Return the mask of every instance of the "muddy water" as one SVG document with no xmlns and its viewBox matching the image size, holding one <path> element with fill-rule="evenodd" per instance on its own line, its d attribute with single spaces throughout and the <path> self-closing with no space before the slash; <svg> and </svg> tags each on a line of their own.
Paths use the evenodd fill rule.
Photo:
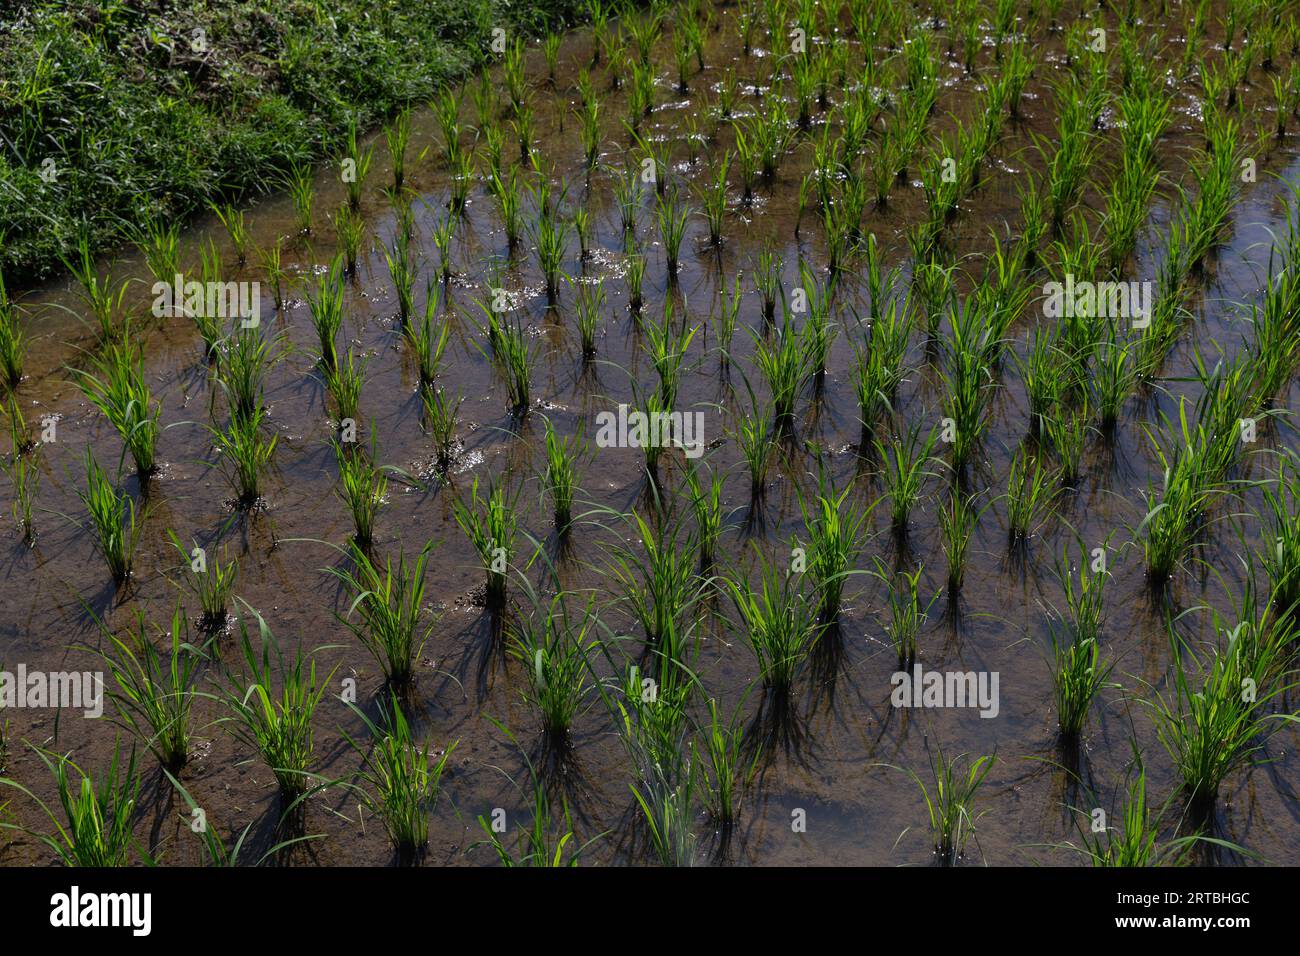
<svg viewBox="0 0 1300 956">
<path fill-rule="evenodd" d="M 698 818 L 699 859 L 745 864 L 927 864 L 931 858 L 921 794 L 900 767 L 926 775 L 933 750 L 997 755 L 968 859 L 992 864 L 1077 862 L 1053 845 L 1076 836 L 1068 805 L 1085 803 L 1059 765 L 1046 643 L 1048 611 L 1062 603 L 1052 564 L 1073 533 L 1092 543 L 1114 533 L 1104 632 L 1123 689 L 1104 692 L 1084 739 L 1081 773 L 1108 806 L 1130 760 L 1130 735 L 1146 751 L 1150 793 L 1163 802 L 1178 782 L 1137 698 L 1168 666 L 1167 631 L 1147 596 L 1139 548 L 1119 547 L 1142 518 L 1142 492 L 1160 476 L 1143 427 L 1196 388 L 1172 381 L 1167 390 L 1130 401 L 1113 455 L 1091 446 L 1086 474 L 1034 537 L 1024 568 L 1007 561 L 1004 507 L 992 503 L 976 531 L 959 617 L 946 617 L 940 596 L 919 640 L 924 668 L 999 671 L 1001 698 L 996 720 L 969 710 L 896 711 L 888 701 L 895 656 L 885 634 L 882 588 L 860 575 L 850 589 L 839 669 L 800 681 L 798 746 L 773 752 L 744 796 L 743 822 L 720 858 L 706 818 Z M 581 261 L 572 233 L 566 271 L 605 282 L 597 364 L 583 370 L 571 291 L 548 309 L 535 259 L 525 247 L 505 273 L 539 349 L 532 412 L 521 425 L 507 414 L 504 384 L 476 346 L 474 297 L 486 295 L 486 262 L 509 253 L 493 199 L 478 185 L 451 248 L 455 274 L 441 307 L 454 332 L 441 384 L 461 393 L 462 465 L 449 484 L 433 478 L 413 366 L 395 326 L 396 301 L 380 247 L 393 237 L 393 211 L 379 189 L 392 176 L 381 136 L 363 207 L 375 243 L 349 287 L 344 340 L 370 359 L 361 404 L 364 437 L 377 436 L 381 460 L 423 480 L 391 481 L 375 544 L 382 555 L 436 544 L 426 589 L 441 617 L 425 650 L 418 683 L 417 731 L 438 748 L 457 743 L 432 822 L 429 864 L 493 863 L 476 818 L 503 807 L 512 828 L 527 824 L 532 805 L 526 758 L 492 721 L 502 721 L 536 760 L 538 719 L 521 698 L 526 675 L 502 653 L 474 593 L 483 579 L 450 508 L 475 477 L 504 476 L 520 493 L 521 525 L 556 555 L 548 509 L 540 493 L 542 417 L 594 444 L 594 414 L 633 400 L 632 380 L 654 381 L 627 299 L 613 174 L 582 171 L 574 117 L 577 69 L 589 61 L 592 39 L 579 31 L 563 43 L 556 86 L 546 84 L 541 50 L 530 51 L 541 154 L 592 220 L 592 256 Z M 0 664 L 48 670 L 97 669 L 98 618 L 125 629 L 139 610 L 160 626 L 169 621 L 183 573 L 166 531 L 240 555 L 239 597 L 263 614 L 283 647 L 313 649 L 333 685 L 353 676 L 364 701 L 382 688 L 374 662 L 333 616 L 348 603 L 324 568 L 337 565 L 352 524 L 335 491 L 334 422 L 314 366 L 314 336 L 303 291 L 335 253 L 328 214 L 344 199 L 335 169 L 317 177 L 315 234 L 298 237 L 288 199 L 277 195 L 248 210 L 255 241 L 265 247 L 284 235 L 293 289 L 283 313 L 262 312 L 281 358 L 267 376 L 268 427 L 280 436 L 264 511 L 238 516 L 203 424 L 227 417 L 188 322 L 143 319 L 149 300 L 143 263 L 127 252 L 112 263 L 113 275 L 141 278 L 133 293 L 149 378 L 166 426 L 132 587 L 117 595 L 81 521 L 82 456 L 88 443 L 106 465 L 122 452 L 117 436 L 63 371 L 94 345 L 75 297 L 64 284 L 34 291 L 30 375 L 20 392 L 28 422 L 57 415 L 57 441 L 42 447 L 36 546 L 5 538 L 0 586 Z M 735 361 L 765 398 L 746 329 L 763 322 L 750 274 L 766 243 L 783 254 L 785 288 L 797 284 L 799 255 L 825 262 L 822 232 L 808 220 L 795 238 L 798 184 L 813 162 L 811 144 L 802 139 L 752 208 L 741 206 L 735 175 L 722 252 L 707 249 L 703 219 L 691 220 L 677 289 L 670 287 L 647 192 L 637 228 L 648 255 L 646 314 L 657 317 L 666 295 L 679 298 L 698 333 L 687 357 L 679 404 L 704 411 L 709 465 L 727 476 L 723 565 L 750 568 L 753 542 L 780 556 L 803 529 L 796 490 L 810 488 L 820 465 L 863 506 L 881 497 L 858 457 L 852 346 L 871 307 L 862 276 L 848 274 L 836 294 L 840 328 L 820 402 L 800 397 L 799 448 L 774 468 L 759 532 L 745 528 L 749 486 L 731 432 L 743 403 L 721 378 L 712 310 L 721 284 L 745 275 Z M 1194 330 L 1165 367 L 1172 379 L 1189 372 L 1193 346 L 1235 348 L 1244 331 L 1230 304 L 1255 294 L 1266 266 L 1268 230 L 1284 220 L 1283 186 L 1299 169 L 1293 146 L 1267 144 L 1195 308 Z M 630 788 L 632 773 L 605 709 L 596 698 L 577 723 L 575 758 L 555 784 L 567 797 L 589 863 L 647 860 Z M 1063 66 L 1062 38 L 1040 32 L 1033 43 L 1041 62 L 1025 93 L 1023 113 L 993 153 L 987 185 L 963 201 L 953 234 L 966 271 L 979 276 L 991 228 L 1019 230 L 1019 194 L 1028 170 L 1042 168 L 1031 137 L 1052 135 L 1055 118 L 1048 82 Z M 225 711 L 201 699 L 201 743 L 182 779 L 224 834 L 252 824 L 253 857 L 273 843 L 279 800 L 269 771 L 215 722 Z M 656 108 L 645 130 L 676 142 L 672 175 L 682 186 L 707 182 L 728 130 L 693 163 L 679 140 L 731 65 L 745 88 L 770 76 L 771 50 L 740 51 L 734 6 L 717 8 L 703 71 L 678 95 L 669 43 L 660 41 Z M 1215 819 L 1217 833 L 1276 863 L 1300 861 L 1300 823 L 1295 810 L 1295 730 L 1283 730 L 1268 745 L 1269 764 L 1226 781 Z M 23 709 L 10 713 L 11 775 L 50 801 L 50 777 L 24 741 L 67 752 L 93 769 L 105 765 L 117 730 L 104 722 Z M 292 852 L 293 862 L 384 864 L 393 860 L 381 825 L 338 788 L 311 800 L 305 831 L 326 836 Z M 696 666 L 710 695 L 756 712 L 755 665 L 740 632 L 711 616 L 702 623 Z M 146 754 L 139 838 L 175 864 L 198 860 L 183 806 Z M 410 156 L 433 147 L 410 171 L 423 276 L 439 263 L 429 236 L 449 195 L 431 116 L 417 114 Z M 991 500 L 1005 489 L 1008 464 L 1028 425 L 1025 391 L 1007 362 L 978 472 Z M 581 466 L 584 509 L 643 508 L 644 479 L 637 449 L 593 449 Z M 1178 603 L 1228 608 L 1240 582 L 1238 531 L 1223 521 L 1206 549 L 1216 573 L 1180 575 Z M 560 567 L 565 585 L 613 598 L 603 568 L 607 546 L 629 540 L 618 526 L 586 521 Z M 316 716 L 317 772 L 347 779 L 359 763 L 342 736 L 365 730 L 331 690 Z M 914 182 L 897 187 L 886 210 L 870 210 L 863 230 L 878 235 L 885 263 L 908 272 L 905 231 L 925 206 Z M 942 588 L 946 568 L 935 514 L 947 485 L 933 478 L 913 519 L 909 560 L 922 567 L 926 597 Z M 1170 183 L 1185 179 L 1188 158 L 1203 141 L 1194 82 L 1178 88 L 1174 124 L 1158 150 Z M 932 426 L 943 396 L 917 336 L 899 406 L 904 421 Z M 932 132 L 970 121 L 978 82 L 946 58 Z M 625 93 L 605 90 L 603 66 L 593 72 L 606 122 L 604 165 L 623 166 Z M 1172 199 L 1168 184 L 1157 196 L 1131 275 L 1151 278 Z M 1271 127 L 1268 77 L 1255 69 L 1243 116 Z M 235 261 L 218 223 L 209 220 L 186 233 L 186 265 L 198 265 L 198 243 L 213 235 L 227 263 Z M 882 506 L 859 568 L 895 558 Z M 8 865 L 46 860 L 35 840 L 21 836 L 0 851 Z M 1109 128 L 1091 178 L 1105 185 L 1115 165 L 1117 133 Z M 612 601 L 603 618 L 635 653 L 640 635 Z M 1020 356 L 1042 311 L 1033 304 L 1013 329 Z M 29 800 L 16 795 L 5 812 L 26 825 L 42 825 Z M 1095 234 L 1102 192 L 1091 185 L 1082 200 Z M 1206 615 L 1190 616 L 1185 631 L 1208 641 Z M 669 458 L 664 483 L 680 487 L 683 461 Z M 791 830 L 795 810 L 806 811 L 806 833 Z M 252 265 L 226 278 L 263 279 Z M 1240 533 L 1253 546 L 1258 528 L 1248 520 Z M 1286 427 L 1263 444 L 1292 441 Z M 979 69 L 995 68 L 987 44 Z M 474 121 L 467 87 L 463 120 Z"/>
</svg>

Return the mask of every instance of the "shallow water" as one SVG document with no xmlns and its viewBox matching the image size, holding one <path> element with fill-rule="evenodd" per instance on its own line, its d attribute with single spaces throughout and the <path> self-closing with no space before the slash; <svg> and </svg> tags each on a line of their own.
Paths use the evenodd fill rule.
<svg viewBox="0 0 1300 956">
<path fill-rule="evenodd" d="M 1068 864 L 1079 858 L 1052 845 L 1076 837 L 1069 806 L 1087 803 L 1060 767 L 1047 647 L 1048 610 L 1062 602 L 1052 565 L 1068 542 L 1112 540 L 1104 633 L 1123 689 L 1104 691 L 1083 740 L 1082 773 L 1107 806 L 1130 761 L 1130 733 L 1146 753 L 1150 793 L 1158 804 L 1174 793 L 1178 781 L 1140 703 L 1141 681 L 1159 683 L 1170 661 L 1164 619 L 1151 607 L 1139 548 L 1122 546 L 1145 512 L 1141 495 L 1160 475 L 1144 427 L 1197 387 L 1174 383 L 1128 405 L 1112 457 L 1095 441 L 1085 475 L 1032 540 L 1024 568 L 1007 561 L 1004 507 L 994 501 L 978 526 L 957 621 L 939 597 L 919 641 L 924 668 L 998 671 L 1002 698 L 996 720 L 969 710 L 895 711 L 888 699 L 896 658 L 885 633 L 882 588 L 864 574 L 850 585 L 839 669 L 799 681 L 798 746 L 774 751 L 744 795 L 742 824 L 723 848 L 701 813 L 697 833 L 700 859 L 745 864 L 925 864 L 932 858 L 921 795 L 902 767 L 925 776 L 934 748 L 999 757 L 977 803 L 982 815 L 968 862 Z M 282 356 L 267 377 L 268 426 L 280 436 L 265 511 L 237 516 L 203 423 L 227 418 L 189 321 L 165 319 L 136 326 L 165 427 L 132 587 L 116 596 L 90 536 L 78 526 L 85 445 L 108 467 L 122 453 L 119 438 L 64 373 L 94 341 L 66 282 L 31 292 L 22 303 L 37 315 L 22 398 L 28 423 L 58 415 L 57 442 L 42 446 L 35 547 L 8 536 L 0 553 L 0 664 L 9 669 L 97 669 L 98 617 L 124 629 L 141 609 L 159 626 L 168 622 L 182 576 L 167 532 L 240 555 L 239 597 L 265 617 L 283 647 L 319 648 L 317 666 L 336 683 L 349 675 L 366 701 L 383 685 L 373 660 L 334 617 L 349 601 L 323 568 L 337 565 L 352 523 L 337 495 L 331 412 L 315 368 L 314 335 L 303 291 L 335 253 L 327 214 L 345 198 L 335 168 L 316 176 L 316 233 L 298 238 L 288 198 L 274 195 L 248 211 L 254 239 L 262 247 L 289 235 L 284 258 L 294 280 L 287 309 L 274 315 L 264 286 L 263 320 Z M 442 615 L 425 650 L 418 685 L 417 730 L 438 748 L 457 742 L 433 819 L 428 864 L 493 863 L 476 819 L 504 807 L 511 827 L 527 824 L 532 804 L 525 758 L 490 718 L 504 723 L 536 758 L 537 716 L 521 699 L 526 675 L 494 644 L 486 614 L 473 598 L 483 575 L 451 512 L 475 476 L 506 476 L 520 492 L 521 526 L 557 552 L 541 488 L 543 417 L 593 443 L 595 413 L 633 400 L 632 380 L 654 381 L 622 279 L 622 232 L 609 171 L 583 172 L 575 124 L 576 72 L 589 60 L 592 38 L 581 30 L 564 40 L 555 89 L 546 84 L 541 49 L 529 50 L 540 153 L 554 168 L 554 183 L 592 214 L 592 256 L 581 261 L 572 232 L 565 270 L 605 282 L 597 364 L 583 369 L 571 290 L 551 309 L 526 242 L 506 274 L 539 349 L 531 412 L 521 425 L 507 413 L 504 383 L 477 347 L 475 296 L 486 295 L 487 261 L 509 252 L 494 200 L 477 184 L 451 251 L 456 273 L 441 307 L 454 333 L 440 384 L 461 392 L 462 466 L 451 482 L 391 480 L 375 543 L 380 555 L 436 544 L 425 592 Z M 862 473 L 851 342 L 871 307 L 863 278 L 850 269 L 836 293 L 840 328 L 819 401 L 800 396 L 797 448 L 774 468 L 758 533 L 744 527 L 749 487 L 731 432 L 744 400 L 721 378 L 712 310 L 721 283 L 745 276 L 734 361 L 765 397 L 747 328 L 762 328 L 750 272 L 764 243 L 783 254 L 785 289 L 798 283 L 798 256 L 825 263 L 824 237 L 809 215 L 795 237 L 799 181 L 812 165 L 812 144 L 800 139 L 775 179 L 747 209 L 735 181 L 721 252 L 707 248 L 704 220 L 692 218 L 677 287 L 669 286 L 648 192 L 637 227 L 648 254 L 645 314 L 657 318 L 667 295 L 700 327 L 686 360 L 679 405 L 704 411 L 709 465 L 727 476 L 723 564 L 752 565 L 752 541 L 779 557 L 803 531 L 796 489 L 814 489 L 819 463 L 864 506 L 880 498 L 879 481 Z M 363 206 L 375 243 L 349 287 L 343 341 L 370 358 L 362 401 L 363 437 L 377 436 L 382 462 L 430 477 L 432 446 L 422 430 L 414 369 L 396 327 L 396 304 L 381 248 L 394 234 L 393 210 L 378 188 L 392 177 L 381 135 Z M 1241 335 L 1231 305 L 1256 294 L 1268 260 L 1268 230 L 1286 221 L 1283 197 L 1300 167 L 1290 139 L 1259 154 L 1259 182 L 1246 186 L 1196 306 L 1196 320 L 1164 368 L 1170 379 L 1189 374 L 1193 346 L 1235 348 Z M 1038 33 L 1033 45 L 1041 63 L 990 162 L 987 184 L 963 201 L 952 235 L 967 272 L 978 276 L 992 229 L 1016 231 L 1026 168 L 1042 169 L 1031 138 L 1054 133 L 1050 79 L 1062 66 L 1062 37 Z M 581 842 L 602 834 L 583 854 L 585 863 L 647 860 L 623 749 L 602 704 L 593 696 L 575 731 L 575 756 L 559 780 Z M 1215 832 L 1272 862 L 1300 861 L 1293 728 L 1268 742 L 1269 764 L 1229 777 L 1219 797 Z M 254 824 L 255 854 L 270 846 L 279 801 L 269 771 L 219 726 L 206 726 L 183 781 L 224 834 Z M 718 6 L 702 72 L 683 96 L 675 93 L 670 43 L 659 42 L 657 107 L 645 126 L 649 136 L 679 137 L 732 64 L 743 82 L 768 76 L 769 50 L 740 51 L 734 6 Z M 48 746 L 98 769 L 119 733 L 110 724 L 22 709 L 10 714 L 11 776 L 50 800 L 49 774 L 22 741 Z M 329 837 L 294 849 L 292 862 L 385 864 L 393 857 L 378 819 L 359 821 L 356 800 L 335 789 L 311 800 L 305 829 Z M 1178 87 L 1174 123 L 1157 150 L 1166 175 L 1129 274 L 1151 278 L 1175 182 L 1186 181 L 1187 157 L 1203 143 L 1194 81 Z M 757 670 L 742 634 L 709 616 L 702 624 L 696 667 L 709 693 L 753 716 L 760 694 L 744 695 Z M 449 193 L 432 116 L 418 112 L 409 156 L 433 147 L 409 172 L 422 266 L 416 297 L 439 261 L 429 237 Z M 995 499 L 1029 421 L 1024 389 L 1007 361 L 975 481 Z M 584 508 L 624 511 L 646 504 L 639 451 L 593 448 L 581 467 Z M 146 754 L 139 837 L 177 863 L 198 859 L 183 805 Z M 1178 605 L 1228 608 L 1241 580 L 1237 531 L 1227 520 L 1215 525 L 1206 555 L 1218 575 L 1187 571 L 1175 582 Z M 604 549 L 628 534 L 593 519 L 580 525 L 560 572 L 566 586 L 610 597 Z M 925 207 L 916 182 L 897 186 L 885 210 L 870 208 L 862 230 L 877 234 L 885 264 L 909 271 L 905 230 Z M 908 551 L 928 596 L 942 588 L 946 569 L 935 513 L 947 482 L 933 477 L 912 523 Z M 364 735 L 362 723 L 330 692 L 316 716 L 317 772 L 346 778 L 358 763 L 341 734 Z M 928 428 L 941 417 L 939 383 L 915 334 L 898 407 L 904 420 Z M 933 133 L 969 121 L 977 80 L 944 58 Z M 592 71 L 606 117 L 605 166 L 622 167 L 625 92 L 604 90 L 604 67 Z M 682 185 L 704 184 L 731 135 L 726 129 L 695 163 L 678 141 L 671 176 Z M 212 235 L 228 264 L 234 254 L 215 219 L 186 231 L 186 265 L 197 266 L 199 243 Z M 1256 67 L 1242 116 L 1271 126 L 1268 80 Z M 883 506 L 858 567 L 895 558 Z M 112 263 L 113 275 L 141 278 L 131 297 L 143 314 L 149 300 L 143 262 L 127 251 Z M 1091 178 L 1106 185 L 1116 159 L 1117 133 L 1108 127 Z M 22 837 L 0 852 L 8 865 L 45 860 L 34 840 Z M 1042 311 L 1033 303 L 1012 329 L 1021 357 Z M 640 636 L 613 604 L 604 619 L 637 652 Z M 1095 235 L 1103 192 L 1092 185 L 1082 199 Z M 7 812 L 39 827 L 31 802 L 16 795 Z M 1185 632 L 1209 641 L 1208 614 L 1184 619 Z M 681 487 L 682 459 L 669 456 L 664 485 Z M 199 701 L 202 725 L 223 715 L 214 701 Z M 1261 444 L 1292 444 L 1286 424 Z M 807 832 L 792 832 L 792 813 L 806 810 Z M 473 124 L 473 101 L 466 86 L 462 120 Z M 1241 535 L 1253 546 L 1258 525 L 1245 520 Z M 227 279 L 260 279 L 252 264 Z M 987 42 L 979 70 L 995 68 Z"/>
</svg>

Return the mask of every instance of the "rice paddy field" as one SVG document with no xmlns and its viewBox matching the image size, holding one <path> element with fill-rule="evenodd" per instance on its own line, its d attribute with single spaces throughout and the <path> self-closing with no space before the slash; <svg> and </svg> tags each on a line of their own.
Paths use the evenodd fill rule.
<svg viewBox="0 0 1300 956">
<path fill-rule="evenodd" d="M 494 31 L 488 69 L 341 139 L 327 163 L 296 168 L 262 201 L 149 222 L 106 259 L 84 244 L 58 280 L 0 295 L 4 533 L 0 544 L 0 826 L 0 864 L 493 865 L 1248 866 L 1300 863 L 1296 644 L 1300 596 L 1300 472 L 1293 419 L 1300 366 L 1300 23 L 1294 3 L 1025 0 L 702 0 L 623 7 L 591 0 L 581 29 L 544 36 Z M 87 673 L 102 681 L 102 708 L 57 697 Z"/>
</svg>

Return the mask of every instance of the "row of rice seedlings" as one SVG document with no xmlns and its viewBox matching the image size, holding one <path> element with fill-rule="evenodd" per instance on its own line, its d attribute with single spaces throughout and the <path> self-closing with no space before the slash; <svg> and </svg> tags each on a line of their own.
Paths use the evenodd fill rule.
<svg viewBox="0 0 1300 956">
<path fill-rule="evenodd" d="M 130 452 L 139 475 L 147 476 L 156 469 L 156 445 L 159 431 L 160 405 L 152 399 L 151 391 L 144 378 L 142 350 L 125 342 L 109 344 L 104 354 L 90 358 L 92 371 L 74 369 L 78 386 L 89 401 L 108 419 L 122 439 L 125 451 Z"/>
<path fill-rule="evenodd" d="M 1057 563 L 1057 575 L 1063 587 L 1066 606 L 1065 615 L 1048 623 L 1053 662 L 1053 679 L 1059 731 L 1067 739 L 1076 739 L 1083 729 L 1093 703 L 1101 689 L 1108 686 L 1114 662 L 1103 657 L 1100 645 L 1103 590 L 1108 571 L 1095 569 L 1085 559 L 1079 562 L 1076 581 L 1067 550 Z"/>
<path fill-rule="evenodd" d="M 1036 145 L 1046 160 L 1046 194 L 1052 228 L 1059 232 L 1064 225 L 1066 213 L 1078 199 L 1098 145 L 1092 129 L 1106 101 L 1105 87 L 1083 87 L 1076 79 L 1069 83 L 1059 84 L 1055 92 L 1058 112 L 1056 149 L 1050 152 L 1040 141 Z"/>
<path fill-rule="evenodd" d="M 92 451 L 87 447 L 85 458 L 86 492 L 77 492 L 88 513 L 96 545 L 107 564 L 115 584 L 122 585 L 131 574 L 136 549 L 143 526 L 143 514 L 126 491 L 119 492 L 96 461 Z"/>
<path fill-rule="evenodd" d="M 190 589 L 198 600 L 200 609 L 200 625 L 207 630 L 217 630 L 225 624 L 231 599 L 238 576 L 238 559 L 225 552 L 226 562 L 214 554 L 210 557 L 194 542 L 194 551 L 187 551 L 173 530 L 168 529 L 168 535 L 177 551 L 183 566 L 191 569 L 187 579 Z M 201 561 L 195 551 L 202 553 Z"/>
<path fill-rule="evenodd" d="M 468 500 L 454 499 L 453 504 L 453 517 L 479 556 L 486 578 L 484 605 L 492 614 L 498 614 L 505 609 L 510 561 L 515 552 L 515 537 L 517 525 L 517 495 L 508 495 L 503 485 L 489 481 L 484 494 L 480 495 L 477 476 L 472 484 Z"/>
<path fill-rule="evenodd" d="M 71 760 L 70 756 L 33 747 L 33 751 L 49 771 L 58 794 L 62 817 L 27 787 L 11 779 L 0 779 L 0 783 L 20 791 L 35 803 L 54 829 L 48 833 L 35 831 L 9 821 L 0 821 L 0 829 L 26 832 L 51 851 L 64 867 L 126 867 L 135 858 L 147 865 L 156 861 L 133 839 L 133 824 L 139 804 L 141 775 L 137 769 L 135 751 L 131 750 L 124 767 L 120 741 L 115 740 L 109 765 L 97 779 Z"/>
<path fill-rule="evenodd" d="M 143 612 L 139 613 L 134 631 L 126 639 L 106 631 L 110 647 L 100 653 L 118 688 L 110 694 L 121 719 L 146 745 L 166 770 L 177 774 L 188 761 L 193 707 L 197 695 L 198 668 L 204 653 L 189 640 L 188 628 L 182 608 L 178 604 L 171 617 L 169 650 L 160 653 L 149 636 Z"/>
<path fill-rule="evenodd" d="M 278 441 L 278 434 L 272 434 L 268 440 L 262 433 L 261 427 L 266 417 L 265 408 L 258 408 L 252 415 L 233 415 L 225 431 L 208 425 L 208 430 L 236 495 L 236 504 L 245 510 L 254 507 L 262 497 L 264 472 L 269 465 Z"/>
<path fill-rule="evenodd" d="M 392 693 L 377 722 L 354 704 L 348 703 L 355 714 L 360 717 L 370 738 L 370 746 L 366 747 L 344 731 L 344 738 L 363 760 L 358 777 L 366 786 L 351 787 L 371 813 L 380 818 L 401 866 L 417 861 L 428 841 L 428 817 L 435 807 L 448 761 L 457 746 L 455 741 L 435 755 L 427 745 L 418 743 L 396 695 Z"/>
<path fill-rule="evenodd" d="M 229 713 L 217 721 L 229 725 L 233 736 L 260 756 L 276 781 L 286 812 L 311 791 L 311 767 L 314 760 L 314 717 L 316 709 L 331 683 L 333 671 L 319 679 L 314 657 L 305 658 L 300 648 L 295 651 L 291 660 L 286 658 L 264 618 L 252 608 L 246 608 L 257 624 L 261 654 L 255 649 L 248 625 L 248 615 L 240 615 L 240 650 L 245 670 L 243 675 L 230 675 L 222 696 Z M 277 660 L 272 666 L 272 646 Z"/>
<path fill-rule="evenodd" d="M 339 496 L 346 506 L 353 520 L 354 531 L 353 540 L 360 549 L 368 549 L 373 542 L 374 528 L 379 508 L 386 501 L 387 479 L 384 470 L 374 460 L 377 453 L 377 437 L 372 434 L 370 452 L 347 443 L 335 441 L 334 445 L 340 478 Z"/>
<path fill-rule="evenodd" d="M 347 566 L 325 569 L 346 588 L 350 602 L 346 613 L 335 615 L 376 660 L 388 685 L 397 692 L 409 689 L 415 680 L 415 670 L 424 646 L 436 623 L 436 616 L 429 614 L 425 623 L 424 578 L 431 547 L 427 545 L 409 565 L 405 553 L 400 553 L 395 567 L 391 556 L 381 567 L 360 543 L 354 541 L 347 553 Z"/>
<path fill-rule="evenodd" d="M 1261 564 L 1270 582 L 1274 606 L 1280 617 L 1293 620 L 1300 619 L 1300 475 L 1294 455 L 1290 454 L 1280 462 L 1275 480 L 1263 488 L 1265 523 L 1272 546 L 1263 548 Z"/>
</svg>

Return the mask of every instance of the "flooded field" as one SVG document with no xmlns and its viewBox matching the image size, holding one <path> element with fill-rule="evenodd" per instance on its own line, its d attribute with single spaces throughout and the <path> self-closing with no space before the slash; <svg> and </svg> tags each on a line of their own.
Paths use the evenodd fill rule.
<svg viewBox="0 0 1300 956">
<path fill-rule="evenodd" d="M 210 351 L 194 308 L 155 303 L 158 242 L 92 266 L 110 290 L 108 341 L 75 278 L 14 296 L 28 341 L 0 497 L 20 504 L 0 550 L 0 672 L 103 674 L 103 711 L 4 702 L 7 786 L 0 793 L 0 863 L 54 862 L 40 799 L 60 822 L 59 754 L 99 782 L 135 753 L 130 861 L 199 864 L 214 855 L 194 816 L 227 848 L 249 827 L 240 863 L 485 865 L 555 856 L 583 864 L 840 865 L 1080 865 L 1151 834 L 1156 862 L 1300 863 L 1293 598 L 1300 595 L 1300 487 L 1294 462 L 1300 287 L 1295 281 L 1295 21 L 1271 10 L 1138 2 L 1119 12 L 1075 4 L 697 3 L 615 15 L 547 44 L 504 38 L 500 65 L 437 102 L 360 141 L 299 185 L 242 211 L 246 237 L 214 216 L 180 232 L 177 267 L 187 282 L 257 283 L 258 313 L 219 315 Z M 111 381 L 115 350 L 158 408 L 153 471 L 135 467 L 148 418 L 126 436 L 87 398 L 88 376 Z M 256 735 L 288 730 L 247 693 L 266 647 L 272 701 L 298 658 L 310 732 L 285 744 L 302 766 L 274 765 Z M 87 449 L 137 524 L 128 572 L 115 576 L 88 511 Z M 166 771 L 160 756 L 178 720 L 149 721 L 113 670 L 145 665 L 156 655 L 161 714 L 188 713 Z M 899 673 L 966 675 L 974 698 L 900 707 Z M 644 449 L 624 426 L 649 412 L 674 413 L 685 448 Z M 228 561 L 238 564 L 223 620 L 199 603 Z M 1054 299 L 1105 282 L 1135 283 L 1133 297 Z M 397 765 L 414 775 L 390 802 L 377 778 Z M 422 594 L 400 587 L 427 548 Z M 928 812 L 947 771 L 960 783 Z M 555 514 L 572 485 L 569 527 Z"/>
</svg>

